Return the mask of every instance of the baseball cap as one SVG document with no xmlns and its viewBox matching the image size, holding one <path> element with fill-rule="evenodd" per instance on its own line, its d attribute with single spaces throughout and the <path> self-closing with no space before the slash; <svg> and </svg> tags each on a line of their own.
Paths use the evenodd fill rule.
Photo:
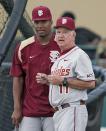
<svg viewBox="0 0 106 131">
<path fill-rule="evenodd" d="M 51 20 L 52 18 L 52 16 L 49 8 L 45 6 L 37 6 L 39 7 L 35 7 L 32 12 L 32 19 L 33 21 L 44 20 Z"/>
<path fill-rule="evenodd" d="M 62 27 L 64 27 L 71 30 L 75 30 L 75 23 L 73 19 L 69 17 L 61 17 L 57 19 L 55 28 Z"/>
</svg>

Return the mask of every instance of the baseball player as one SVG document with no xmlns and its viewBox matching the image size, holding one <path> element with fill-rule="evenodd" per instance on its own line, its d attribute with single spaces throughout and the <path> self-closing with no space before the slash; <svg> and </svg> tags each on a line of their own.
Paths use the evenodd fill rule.
<svg viewBox="0 0 106 131">
<path fill-rule="evenodd" d="M 52 27 L 51 29 L 52 23 L 52 16 L 50 11 L 48 7 L 42 6 L 38 6 L 33 9 L 32 14 L 32 19 L 34 22 L 35 27 L 36 31 L 36 36 L 33 36 L 21 42 L 17 47 L 14 54 L 13 59 L 12 65 L 10 73 L 13 78 L 13 92 L 14 106 L 14 110 L 12 116 L 12 120 L 16 127 L 19 127 L 19 131 L 54 131 L 54 126 L 52 117 L 54 112 L 52 106 L 50 106 L 48 98 L 49 93 L 49 89 L 48 85 L 46 85 L 38 84 L 36 80 L 36 75 L 38 72 L 42 72 L 48 74 L 50 74 L 50 70 L 51 66 L 58 57 L 59 55 L 60 50 L 57 44 L 54 40 L 54 35 L 52 32 Z"/>
<path fill-rule="evenodd" d="M 86 107 L 87 93 L 87 89 L 96 87 L 95 86 L 95 78 L 91 62 L 87 54 L 75 44 L 75 35 L 76 37 L 75 28 L 75 23 L 73 19 L 68 17 L 62 17 L 58 19 L 57 18 L 56 27 L 55 25 L 56 30 L 56 34 L 55 39 L 61 50 L 61 55 L 56 61 L 53 65 L 51 69 L 51 75 L 47 75 L 42 73 L 38 73 L 36 78 L 38 83 L 44 83 L 44 81 L 49 83 L 50 85 L 49 97 L 50 103 L 56 111 L 53 117 L 55 126 L 55 131 L 85 131 L 87 123 L 88 115 Z"/>
</svg>

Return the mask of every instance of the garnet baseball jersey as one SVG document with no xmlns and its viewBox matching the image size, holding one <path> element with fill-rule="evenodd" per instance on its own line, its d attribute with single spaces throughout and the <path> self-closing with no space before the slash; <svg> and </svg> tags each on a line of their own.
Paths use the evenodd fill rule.
<svg viewBox="0 0 106 131">
<path fill-rule="evenodd" d="M 88 56 L 83 50 L 76 46 L 72 49 L 64 52 L 56 61 L 53 65 L 51 69 L 51 74 L 58 75 L 65 77 L 69 77 L 76 78 L 81 80 L 88 81 L 95 80 L 94 72 L 93 71 L 91 62 Z M 64 103 L 68 103 L 75 102 L 81 100 L 87 100 L 87 94 L 86 89 L 84 90 L 80 90 L 68 87 L 64 87 L 56 85 L 50 85 L 50 91 L 49 98 L 51 105 L 55 107 L 63 104 Z"/>
<path fill-rule="evenodd" d="M 60 50 L 58 46 L 54 40 L 54 36 L 53 36 L 47 45 L 41 45 L 39 41 L 34 36 L 30 38 L 21 42 L 20 46 L 17 47 L 15 52 L 14 55 L 12 65 L 10 72 L 10 73 L 13 77 L 22 75 L 25 76 L 25 83 L 23 97 L 23 101 L 22 105 L 23 115 L 26 116 L 47 116 L 51 116 L 53 115 L 53 111 L 49 103 L 48 97 L 49 91 L 49 87 L 46 85 L 38 84 L 36 80 L 36 75 L 38 72 L 41 73 L 50 74 L 50 70 L 51 66 L 55 60 L 59 57 L 59 54 Z"/>
</svg>

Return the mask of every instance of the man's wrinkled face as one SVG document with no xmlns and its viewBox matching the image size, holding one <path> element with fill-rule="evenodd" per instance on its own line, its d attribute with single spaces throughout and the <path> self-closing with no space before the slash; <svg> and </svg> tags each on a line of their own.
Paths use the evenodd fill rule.
<svg viewBox="0 0 106 131">
<path fill-rule="evenodd" d="M 73 33 L 75 32 L 63 27 L 60 27 L 56 29 L 56 31 L 55 40 L 61 49 L 62 46 L 62 48 L 66 47 L 70 47 L 74 45 L 70 45 L 72 44 L 74 39 L 75 39 L 75 35 Z"/>
<path fill-rule="evenodd" d="M 48 35 L 51 30 L 52 22 L 51 20 L 42 20 L 38 21 L 34 21 L 35 31 L 36 29 L 36 34 L 41 37 Z"/>
</svg>

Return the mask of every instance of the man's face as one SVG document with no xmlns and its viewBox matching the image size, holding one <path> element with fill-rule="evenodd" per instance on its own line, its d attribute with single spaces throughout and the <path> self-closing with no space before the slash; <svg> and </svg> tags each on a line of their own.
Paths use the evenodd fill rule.
<svg viewBox="0 0 106 131">
<path fill-rule="evenodd" d="M 34 21 L 34 22 L 36 33 L 38 36 L 43 37 L 47 35 L 48 35 L 51 30 L 52 22 L 51 20 L 41 20 L 39 21 Z"/>
<path fill-rule="evenodd" d="M 60 48 L 69 48 L 67 47 L 71 48 L 69 47 L 73 46 L 73 43 L 75 39 L 75 35 L 72 33 L 76 33 L 75 32 L 63 27 L 60 27 L 56 29 L 56 34 L 55 39 Z"/>
</svg>

